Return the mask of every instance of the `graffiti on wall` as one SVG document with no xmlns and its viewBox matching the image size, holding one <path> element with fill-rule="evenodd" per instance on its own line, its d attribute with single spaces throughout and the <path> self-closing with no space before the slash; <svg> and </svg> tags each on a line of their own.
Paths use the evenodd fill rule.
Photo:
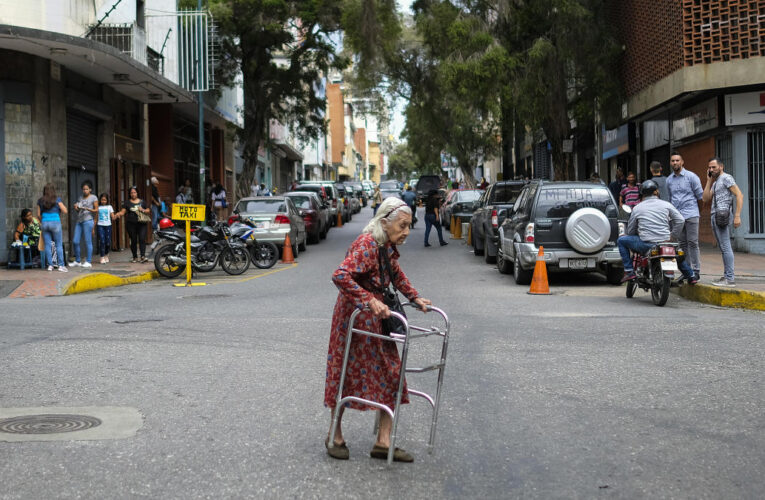
<svg viewBox="0 0 765 500">
<path fill-rule="evenodd" d="M 24 175 L 28 173 L 34 174 L 37 173 L 36 165 L 33 159 L 29 158 L 23 159 L 18 157 L 14 159 L 6 161 L 6 165 L 7 173 L 13 175 Z"/>
</svg>

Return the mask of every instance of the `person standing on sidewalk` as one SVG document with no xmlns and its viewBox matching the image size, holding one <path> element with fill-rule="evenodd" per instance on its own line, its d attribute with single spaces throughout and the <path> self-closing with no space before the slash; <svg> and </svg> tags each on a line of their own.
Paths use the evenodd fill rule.
<svg viewBox="0 0 765 500">
<path fill-rule="evenodd" d="M 430 190 L 426 203 L 425 218 L 426 227 L 424 239 L 424 247 L 430 247 L 429 240 L 430 231 L 433 226 L 435 226 L 438 236 L 440 245 L 443 246 L 449 244 L 443 239 L 439 212 L 440 198 L 437 190 Z"/>
<path fill-rule="evenodd" d="M 654 160 L 650 165 L 650 169 L 652 176 L 652 180 L 658 185 L 659 189 L 659 198 L 664 201 L 669 201 L 669 193 L 667 185 L 667 178 L 662 175 L 663 168 L 660 162 Z"/>
<path fill-rule="evenodd" d="M 616 177 L 608 186 L 608 188 L 611 192 L 617 202 L 619 201 L 621 191 L 627 183 L 624 176 L 622 168 L 617 168 L 615 176 Z"/>
<path fill-rule="evenodd" d="M 68 210 L 56 193 L 54 184 L 49 183 L 44 186 L 43 195 L 37 202 L 38 211 L 38 217 L 41 221 L 45 248 L 44 248 L 46 259 L 49 264 L 47 270 L 51 271 L 55 268 L 52 264 L 53 260 L 53 253 L 51 249 L 51 244 L 55 241 L 55 250 L 59 261 L 57 267 L 59 271 L 64 272 L 68 271 L 64 257 L 62 237 L 62 228 L 60 214 L 67 214 Z"/>
<path fill-rule="evenodd" d="M 91 259 L 92 261 L 94 224 L 93 214 L 98 212 L 98 200 L 96 196 L 92 194 L 92 185 L 90 181 L 84 181 L 81 186 L 82 192 L 82 196 L 74 206 L 74 208 L 77 212 L 77 222 L 75 227 L 74 236 L 72 241 L 75 261 L 70 264 L 73 267 L 81 266 L 85 268 L 92 268 Z M 86 260 L 81 264 L 81 256 L 80 241 L 84 237 L 86 248 Z"/>
<path fill-rule="evenodd" d="M 143 213 L 144 217 L 148 217 L 151 211 L 147 203 L 139 198 L 137 187 L 134 186 L 129 189 L 129 199 L 124 202 L 120 211 L 115 214 L 115 218 L 126 217 L 126 227 L 130 240 L 130 246 L 133 258 L 132 262 L 139 262 L 137 251 L 140 246 L 140 263 L 149 262 L 145 255 L 147 227 L 145 219 L 141 221 L 142 217 L 138 213 Z"/>
<path fill-rule="evenodd" d="M 108 254 L 111 246 L 111 237 L 112 221 L 114 217 L 114 211 L 109 201 L 109 195 L 106 193 L 102 193 L 99 198 L 98 215 L 97 227 L 100 258 L 100 264 L 105 264 L 109 262 Z"/>
<path fill-rule="evenodd" d="M 672 151 L 670 159 L 670 163 L 673 173 L 667 178 L 667 185 L 669 193 L 670 201 L 685 219 L 684 228 L 678 239 L 679 244 L 686 255 L 686 258 L 698 279 L 700 272 L 699 229 L 699 204 L 703 196 L 703 189 L 699 177 L 694 173 L 684 168 L 684 160 L 678 152 Z"/>
<path fill-rule="evenodd" d="M 707 179 L 703 194 L 703 202 L 711 202 L 711 221 L 712 229 L 722 254 L 724 269 L 724 276 L 711 283 L 716 286 L 735 287 L 734 269 L 734 254 L 731 246 L 730 235 L 730 226 L 737 228 L 742 224 L 740 216 L 744 200 L 743 195 L 732 176 L 724 172 L 724 164 L 719 158 L 713 157 L 708 164 Z M 732 204 L 734 196 L 736 201 L 735 216 L 731 217 L 732 213 Z"/>
<path fill-rule="evenodd" d="M 383 200 L 379 186 L 375 186 L 374 190 L 372 206 L 373 210 L 373 216 L 376 215 L 377 211 Z"/>
<path fill-rule="evenodd" d="M 640 201 L 640 185 L 636 183 L 636 177 L 633 172 L 629 172 L 627 176 L 627 184 L 622 189 L 619 194 L 619 204 L 620 208 L 624 205 L 634 208 Z"/>
</svg>

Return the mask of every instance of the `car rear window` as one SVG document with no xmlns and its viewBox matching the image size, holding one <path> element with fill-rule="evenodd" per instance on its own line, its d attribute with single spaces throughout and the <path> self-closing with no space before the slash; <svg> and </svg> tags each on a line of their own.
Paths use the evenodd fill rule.
<svg viewBox="0 0 765 500">
<path fill-rule="evenodd" d="M 479 199 L 483 191 L 475 190 L 469 190 L 467 191 L 460 191 L 455 194 L 456 201 L 461 202 L 467 202 L 474 201 Z"/>
<path fill-rule="evenodd" d="M 286 201 L 277 199 L 275 200 L 261 200 L 241 201 L 237 207 L 240 213 L 272 213 L 287 212 Z"/>
<path fill-rule="evenodd" d="M 615 216 L 617 212 L 611 197 L 606 189 L 574 188 L 548 188 L 540 190 L 536 208 L 536 217 L 561 218 L 570 217 L 577 209 L 589 207 L 598 209 L 607 216 L 611 217 Z"/>
<path fill-rule="evenodd" d="M 289 197 L 292 201 L 294 205 L 298 208 L 310 209 L 311 205 L 310 200 L 308 196 L 302 196 L 290 195 Z"/>
<path fill-rule="evenodd" d="M 501 204 L 514 203 L 523 188 L 523 185 L 497 185 L 493 190 L 490 204 Z"/>
</svg>

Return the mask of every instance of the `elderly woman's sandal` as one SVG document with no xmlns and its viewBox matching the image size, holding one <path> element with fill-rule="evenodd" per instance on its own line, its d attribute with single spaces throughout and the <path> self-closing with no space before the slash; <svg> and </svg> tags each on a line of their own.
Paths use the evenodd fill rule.
<svg viewBox="0 0 765 500">
<path fill-rule="evenodd" d="M 402 449 L 397 447 L 394 451 L 393 460 L 399 462 L 413 462 L 415 457 Z M 386 459 L 387 461 L 389 448 L 383 447 L 376 444 L 371 451 L 370 456 L 377 459 Z"/>
<path fill-rule="evenodd" d="M 349 460 L 349 450 L 347 447 L 345 442 L 338 444 L 334 443 L 330 447 L 329 440 L 328 436 L 325 441 L 325 446 L 327 450 L 328 455 L 336 459 L 345 460 Z"/>
</svg>

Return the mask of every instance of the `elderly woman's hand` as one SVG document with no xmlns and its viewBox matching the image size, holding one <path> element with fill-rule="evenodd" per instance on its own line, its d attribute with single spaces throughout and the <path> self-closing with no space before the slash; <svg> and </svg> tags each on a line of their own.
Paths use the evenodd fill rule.
<svg viewBox="0 0 765 500">
<path fill-rule="evenodd" d="M 378 318 L 382 319 L 390 317 L 390 311 L 387 305 L 386 305 L 381 301 L 375 298 L 369 301 L 369 307 L 372 313 Z"/>
<path fill-rule="evenodd" d="M 417 298 L 413 301 L 423 312 L 427 312 L 427 308 L 432 305 L 432 302 L 428 299 L 421 298 Z"/>
</svg>

